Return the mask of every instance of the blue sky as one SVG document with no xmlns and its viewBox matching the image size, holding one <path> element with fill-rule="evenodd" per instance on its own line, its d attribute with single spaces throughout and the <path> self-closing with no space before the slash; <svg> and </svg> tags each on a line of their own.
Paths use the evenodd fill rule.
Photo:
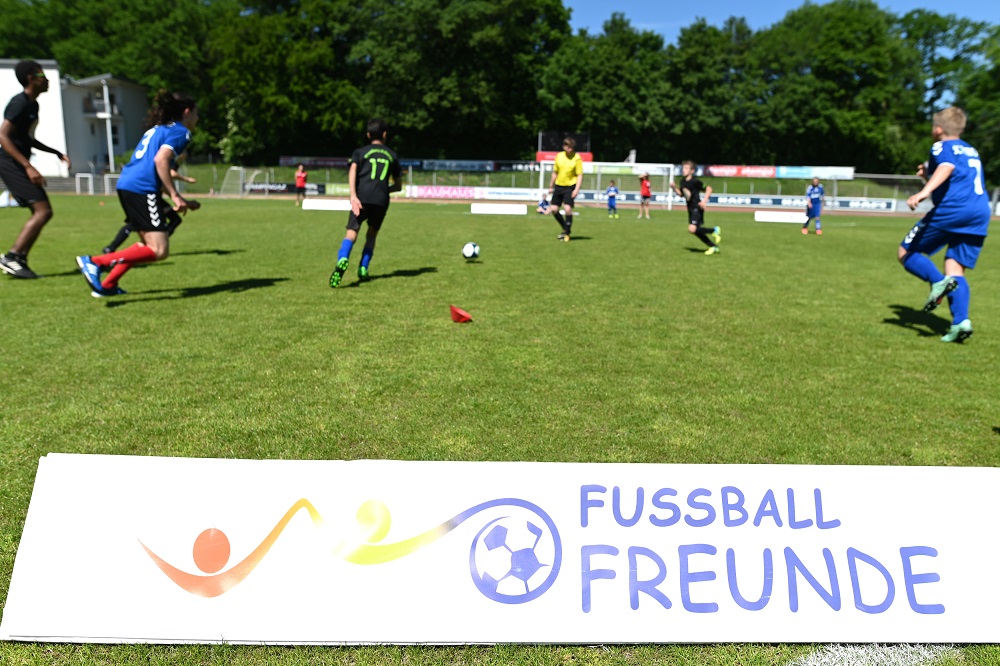
<svg viewBox="0 0 1000 666">
<path fill-rule="evenodd" d="M 712 25 L 720 26 L 729 16 L 744 16 L 753 30 L 765 28 L 778 22 L 791 10 L 805 3 L 801 0 L 769 0 L 765 2 L 749 2 L 745 0 L 702 0 L 692 3 L 677 3 L 666 0 L 564 0 L 564 5 L 572 10 L 571 26 L 575 30 L 586 27 L 591 34 L 600 34 L 604 22 L 616 11 L 624 13 L 634 27 L 641 30 L 649 30 L 662 34 L 668 43 L 674 43 L 681 28 L 688 26 L 698 17 L 704 18 Z M 921 8 L 935 11 L 941 14 L 953 14 L 974 20 L 1000 24 L 1000 0 L 962 0 L 954 3 L 932 2 L 928 0 L 875 0 L 883 9 L 900 15 L 912 10 Z M 814 4 L 826 4 L 821 1 Z"/>
</svg>

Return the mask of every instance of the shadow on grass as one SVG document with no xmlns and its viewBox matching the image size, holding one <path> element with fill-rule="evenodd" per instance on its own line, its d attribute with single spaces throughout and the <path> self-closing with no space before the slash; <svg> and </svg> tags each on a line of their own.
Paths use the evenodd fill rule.
<svg viewBox="0 0 1000 666">
<path fill-rule="evenodd" d="M 372 274 L 366 281 L 357 280 L 350 284 L 341 284 L 340 288 L 352 288 L 357 287 L 366 282 L 370 283 L 378 280 L 401 277 L 415 277 L 427 273 L 436 273 L 438 269 L 435 267 L 423 267 L 418 269 L 404 269 L 398 270 L 385 274 Z"/>
<path fill-rule="evenodd" d="M 905 305 L 894 304 L 889 306 L 897 318 L 883 318 L 883 323 L 895 325 L 918 333 L 922 337 L 941 336 L 948 332 L 950 325 L 950 321 L 932 313 L 928 313 Z"/>
<path fill-rule="evenodd" d="M 703 246 L 699 247 L 690 247 L 684 248 L 693 253 L 697 253 L 704 254 L 708 247 L 709 246 Z"/>
<path fill-rule="evenodd" d="M 1000 435 L 1000 427 L 996 426 L 995 425 L 992 429 L 992 430 L 995 434 Z"/>
<path fill-rule="evenodd" d="M 216 285 L 201 287 L 192 287 L 179 290 L 155 290 L 144 292 L 139 298 L 127 298 L 127 300 L 110 300 L 106 302 L 106 307 L 119 307 L 125 305 L 152 301 L 169 300 L 215 295 L 221 293 L 239 293 L 255 289 L 269 287 L 288 280 L 288 278 L 254 278 L 221 283 Z M 158 294 L 173 294 L 171 295 L 156 295 Z"/>
<path fill-rule="evenodd" d="M 246 251 L 242 249 L 231 250 L 213 249 L 211 250 L 197 250 L 181 252 L 171 252 L 169 256 L 186 256 L 207 255 L 226 256 L 231 254 L 242 253 Z"/>
</svg>

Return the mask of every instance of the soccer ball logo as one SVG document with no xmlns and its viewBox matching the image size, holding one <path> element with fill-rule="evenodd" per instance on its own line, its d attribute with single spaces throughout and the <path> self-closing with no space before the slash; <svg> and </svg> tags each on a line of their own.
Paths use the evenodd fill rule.
<svg viewBox="0 0 1000 666">
<path fill-rule="evenodd" d="M 479 245 L 473 242 L 468 242 L 470 243 L 466 243 L 462 249 L 462 255 L 466 260 L 471 260 L 479 257 L 480 251 Z"/>
<path fill-rule="evenodd" d="M 532 514 L 517 511 L 517 514 L 494 519 L 481 529 L 473 541 L 470 554 L 470 569 L 474 583 L 485 596 L 497 602 L 512 604 L 524 603 L 538 597 L 550 587 L 558 573 L 561 548 L 558 536 L 547 522 Z"/>
</svg>

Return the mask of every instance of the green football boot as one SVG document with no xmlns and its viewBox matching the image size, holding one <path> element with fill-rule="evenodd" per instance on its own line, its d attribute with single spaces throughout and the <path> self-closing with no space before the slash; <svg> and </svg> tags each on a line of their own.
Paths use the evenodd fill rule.
<svg viewBox="0 0 1000 666">
<path fill-rule="evenodd" d="M 923 312 L 930 312 L 937 308 L 948 294 L 958 288 L 958 283 L 953 277 L 947 276 L 941 280 L 932 284 L 930 293 L 923 308 Z"/>
<path fill-rule="evenodd" d="M 947 334 L 941 337 L 941 342 L 956 342 L 960 343 L 971 336 L 973 332 L 971 321 L 968 318 L 957 324 L 951 326 Z"/>
<path fill-rule="evenodd" d="M 330 277 L 329 282 L 331 288 L 335 288 L 338 287 L 342 280 L 343 276 L 349 265 L 349 261 L 347 257 L 339 259 L 333 272 Z"/>
</svg>

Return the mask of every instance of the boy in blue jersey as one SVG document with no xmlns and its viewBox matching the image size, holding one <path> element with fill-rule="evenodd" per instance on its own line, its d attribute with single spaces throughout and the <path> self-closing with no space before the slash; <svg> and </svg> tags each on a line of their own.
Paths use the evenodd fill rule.
<svg viewBox="0 0 1000 666">
<path fill-rule="evenodd" d="M 614 180 L 611 180 L 608 188 L 606 189 L 605 194 L 607 198 L 608 214 L 609 218 L 617 219 L 619 216 L 617 209 L 617 198 L 620 193 L 618 188 L 617 188 Z"/>
<path fill-rule="evenodd" d="M 990 206 L 981 161 L 977 150 L 960 138 L 966 126 L 966 114 L 956 106 L 937 112 L 933 117 L 932 137 L 935 141 L 930 151 L 930 160 L 918 167 L 917 175 L 925 180 L 925 185 L 919 192 L 906 200 L 912 211 L 923 200 L 930 197 L 935 206 L 908 233 L 899 247 L 898 258 L 908 272 L 930 283 L 930 293 L 924 306 L 924 312 L 933 311 L 947 295 L 952 315 L 952 325 L 941 340 L 945 342 L 961 342 L 972 335 L 973 329 L 969 314 L 970 292 L 964 271 L 974 268 L 987 234 L 990 217 Z M 943 275 L 929 257 L 946 246 Z"/>
<path fill-rule="evenodd" d="M 543 194 L 542 199 L 538 203 L 536 210 L 536 213 L 544 215 L 548 214 L 550 205 L 547 194 Z"/>
<path fill-rule="evenodd" d="M 401 171 L 397 155 L 385 145 L 388 127 L 384 119 L 374 118 L 367 122 L 366 131 L 369 143 L 352 154 L 348 175 L 351 207 L 346 234 L 339 251 L 336 266 L 328 281 L 331 288 L 338 287 L 349 265 L 349 257 L 362 223 L 367 222 L 368 228 L 358 271 L 358 279 L 365 282 L 369 277 L 369 266 L 375 249 L 376 241 L 390 203 L 390 193 L 401 190 Z"/>
<path fill-rule="evenodd" d="M 191 133 L 200 119 L 194 100 L 189 97 L 160 90 L 150 111 L 149 121 L 154 125 L 143 135 L 129 162 L 123 169 L 117 183 L 119 200 L 125 212 L 127 224 L 139 233 L 141 240 L 125 250 L 94 256 L 81 255 L 75 259 L 95 298 L 125 294 L 118 286 L 119 279 L 134 265 L 164 260 L 169 254 L 169 240 L 168 225 L 163 210 L 165 203 L 161 198 L 161 189 L 170 197 L 173 211 L 182 214 L 200 207 L 196 201 L 187 202 L 178 192 L 171 177 L 171 167 L 178 155 L 184 152 L 191 140 Z M 105 269 L 110 271 L 102 281 L 100 275 Z"/>
<path fill-rule="evenodd" d="M 802 228 L 802 234 L 808 234 L 808 227 L 811 220 L 815 219 L 815 227 L 817 235 L 822 235 L 821 220 L 821 211 L 825 192 L 818 177 L 813 177 L 811 185 L 806 188 L 806 197 L 808 200 L 806 211 L 807 219 Z"/>
</svg>

